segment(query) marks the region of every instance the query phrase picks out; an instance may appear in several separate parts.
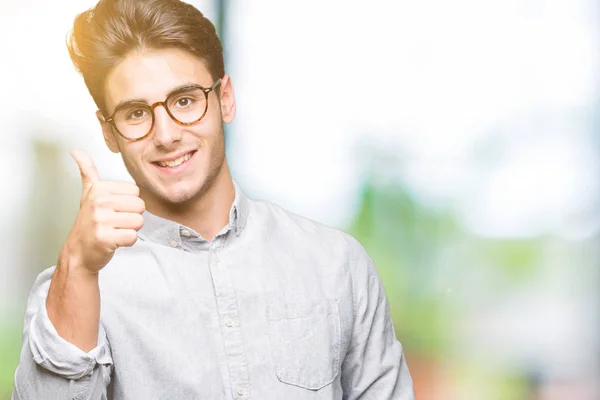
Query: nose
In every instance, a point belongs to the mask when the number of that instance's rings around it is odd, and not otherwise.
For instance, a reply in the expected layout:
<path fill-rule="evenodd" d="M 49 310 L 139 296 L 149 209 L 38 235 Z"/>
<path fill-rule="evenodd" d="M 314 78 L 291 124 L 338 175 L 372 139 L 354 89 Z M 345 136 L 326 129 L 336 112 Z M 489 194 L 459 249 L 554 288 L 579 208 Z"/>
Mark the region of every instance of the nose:
<path fill-rule="evenodd" d="M 181 139 L 181 132 L 180 128 L 171 118 L 162 104 L 158 104 L 153 107 L 155 120 L 154 125 L 153 139 L 157 147 L 161 147 L 169 149 L 174 147 Z"/>

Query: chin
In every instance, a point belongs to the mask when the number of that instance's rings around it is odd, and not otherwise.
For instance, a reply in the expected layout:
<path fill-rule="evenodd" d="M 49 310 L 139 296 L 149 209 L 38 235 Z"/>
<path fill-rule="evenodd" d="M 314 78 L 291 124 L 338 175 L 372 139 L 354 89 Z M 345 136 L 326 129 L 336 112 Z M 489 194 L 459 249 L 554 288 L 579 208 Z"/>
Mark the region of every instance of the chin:
<path fill-rule="evenodd" d="M 189 189 L 185 191 L 181 191 L 164 193 L 160 196 L 166 202 L 174 205 L 178 204 L 182 204 L 187 202 L 197 197 L 201 190 L 190 191 Z"/>
<path fill-rule="evenodd" d="M 156 193 L 157 197 L 162 198 L 162 200 L 169 204 L 176 205 L 185 203 L 189 201 L 198 198 L 205 191 L 206 185 L 204 184 L 200 184 L 192 187 L 188 186 L 181 187 L 167 188 L 163 188 Z"/>

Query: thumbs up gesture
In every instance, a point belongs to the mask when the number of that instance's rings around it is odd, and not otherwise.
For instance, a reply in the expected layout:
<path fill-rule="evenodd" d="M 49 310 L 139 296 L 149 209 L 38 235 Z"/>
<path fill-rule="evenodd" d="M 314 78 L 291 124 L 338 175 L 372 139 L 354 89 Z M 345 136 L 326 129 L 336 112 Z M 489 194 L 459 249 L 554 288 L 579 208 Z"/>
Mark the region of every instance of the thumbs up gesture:
<path fill-rule="evenodd" d="M 142 214 L 146 208 L 144 202 L 139 196 L 139 189 L 134 183 L 113 181 L 101 181 L 97 169 L 91 158 L 81 150 L 77 149 L 70 152 L 80 169 L 82 184 L 82 193 L 79 213 L 63 247 L 61 253 L 66 254 L 76 265 L 93 274 L 98 273 L 112 258 L 116 249 L 120 247 L 132 246 L 137 240 L 137 233 L 144 223 Z"/>

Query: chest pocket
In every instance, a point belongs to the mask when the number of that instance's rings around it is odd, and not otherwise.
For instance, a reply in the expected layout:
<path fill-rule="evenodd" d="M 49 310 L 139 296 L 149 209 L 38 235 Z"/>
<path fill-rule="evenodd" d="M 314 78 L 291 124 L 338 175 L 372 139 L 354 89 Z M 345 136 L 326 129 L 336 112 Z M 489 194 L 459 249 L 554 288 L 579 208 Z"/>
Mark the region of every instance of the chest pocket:
<path fill-rule="evenodd" d="M 275 303 L 267 305 L 267 318 L 269 326 L 269 333 L 276 376 L 281 382 L 312 390 L 318 390 L 331 383 L 339 373 L 340 363 L 340 343 L 341 337 L 339 308 L 336 300 L 325 299 L 320 301 L 287 304 Z"/>

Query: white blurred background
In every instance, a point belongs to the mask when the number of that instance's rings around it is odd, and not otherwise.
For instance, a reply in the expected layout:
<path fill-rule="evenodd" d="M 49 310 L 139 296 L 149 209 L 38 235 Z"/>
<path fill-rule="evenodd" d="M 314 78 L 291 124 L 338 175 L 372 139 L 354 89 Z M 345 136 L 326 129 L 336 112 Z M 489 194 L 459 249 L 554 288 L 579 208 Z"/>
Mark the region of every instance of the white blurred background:
<path fill-rule="evenodd" d="M 237 120 L 227 128 L 228 157 L 235 178 L 249 196 L 270 200 L 301 214 L 355 234 L 374 258 L 386 285 L 398 336 L 403 343 L 420 399 L 600 399 L 599 333 L 600 139 L 600 4 L 590 0 L 503 0 L 413 1 L 397 0 L 211 1 L 191 1 L 216 23 L 225 43 L 227 72 L 232 76 L 238 104 Z M 0 147 L 0 253 L 0 399 L 8 398 L 19 353 L 22 316 L 27 293 L 37 273 L 52 264 L 77 210 L 80 178 L 67 150 L 75 146 L 84 148 L 94 159 L 103 178 L 130 180 L 120 159 L 105 148 L 88 91 L 69 60 L 64 40 L 76 14 L 95 4 L 93 0 L 1 2 L 0 15 L 0 123 L 4 145 Z"/>

